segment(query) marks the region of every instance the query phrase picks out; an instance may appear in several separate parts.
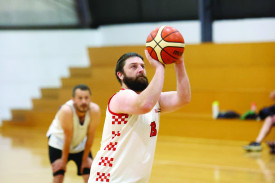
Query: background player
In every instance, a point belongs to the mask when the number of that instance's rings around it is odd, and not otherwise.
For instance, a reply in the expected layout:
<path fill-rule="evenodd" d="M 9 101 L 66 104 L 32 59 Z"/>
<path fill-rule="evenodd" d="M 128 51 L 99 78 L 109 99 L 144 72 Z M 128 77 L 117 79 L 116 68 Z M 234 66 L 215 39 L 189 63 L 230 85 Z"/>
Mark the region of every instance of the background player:
<path fill-rule="evenodd" d="M 270 109 L 269 113 L 271 113 L 264 119 L 264 123 L 255 141 L 254 141 L 247 145 L 243 146 L 244 149 L 249 152 L 252 151 L 261 151 L 262 149 L 262 148 L 261 144 L 263 140 L 267 135 L 270 131 L 272 127 L 275 123 L 275 105 L 273 105 L 269 107 Z M 275 101 L 275 90 L 273 90 L 270 94 L 270 98 Z M 274 145 L 273 141 L 271 144 L 269 141 L 268 145 L 269 145 L 271 149 L 271 153 L 275 153 L 273 149 Z"/>
<path fill-rule="evenodd" d="M 72 99 L 65 103 L 60 109 L 57 113 L 47 133 L 49 149 L 49 155 L 53 173 L 53 182 L 58 183 L 63 182 L 64 176 L 66 169 L 66 165 L 69 160 L 73 160 L 77 165 L 78 170 L 77 174 L 83 176 L 84 182 L 88 181 L 90 169 L 92 162 L 92 156 L 90 150 L 92 146 L 94 138 L 96 127 L 98 126 L 100 119 L 100 110 L 99 106 L 91 101 L 91 91 L 89 87 L 85 85 L 81 84 L 74 87 L 72 94 Z"/>

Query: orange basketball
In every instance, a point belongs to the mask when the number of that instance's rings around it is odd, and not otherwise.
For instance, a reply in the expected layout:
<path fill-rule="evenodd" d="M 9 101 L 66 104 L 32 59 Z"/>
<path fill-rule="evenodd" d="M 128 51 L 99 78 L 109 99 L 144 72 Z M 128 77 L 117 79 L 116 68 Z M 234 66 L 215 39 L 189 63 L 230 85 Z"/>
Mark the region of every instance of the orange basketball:
<path fill-rule="evenodd" d="M 182 35 L 178 30 L 173 27 L 169 26 L 161 26 L 152 31 L 148 36 L 146 42 L 146 48 L 151 56 L 154 59 L 159 61 L 164 64 L 171 64 L 175 62 L 175 60 L 179 59 L 182 55 L 184 51 L 185 44 L 184 39 Z"/>

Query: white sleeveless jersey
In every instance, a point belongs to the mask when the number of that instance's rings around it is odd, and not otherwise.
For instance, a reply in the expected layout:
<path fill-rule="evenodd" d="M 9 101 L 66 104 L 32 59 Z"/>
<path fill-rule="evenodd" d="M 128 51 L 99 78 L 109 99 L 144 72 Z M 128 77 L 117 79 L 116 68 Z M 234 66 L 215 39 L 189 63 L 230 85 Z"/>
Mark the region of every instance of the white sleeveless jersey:
<path fill-rule="evenodd" d="M 83 151 L 85 148 L 87 132 L 90 121 L 90 117 L 89 112 L 86 113 L 84 123 L 81 125 L 79 121 L 78 115 L 76 113 L 72 100 L 69 100 L 64 104 L 70 106 L 73 112 L 73 135 L 72 140 L 70 146 L 70 153 L 77 153 Z M 58 111 L 48 130 L 47 135 L 47 137 L 50 137 L 48 142 L 49 146 L 62 150 L 63 149 L 64 139 L 64 132 L 59 120 L 58 115 L 59 115 L 59 111 Z"/>
<path fill-rule="evenodd" d="M 102 138 L 101 147 L 94 160 L 91 169 L 89 183 L 105 182 L 116 183 L 145 183 L 149 181 L 153 162 L 159 126 L 159 114 L 160 110 L 158 102 L 149 113 L 141 115 L 118 114 L 111 111 L 108 104 Z"/>

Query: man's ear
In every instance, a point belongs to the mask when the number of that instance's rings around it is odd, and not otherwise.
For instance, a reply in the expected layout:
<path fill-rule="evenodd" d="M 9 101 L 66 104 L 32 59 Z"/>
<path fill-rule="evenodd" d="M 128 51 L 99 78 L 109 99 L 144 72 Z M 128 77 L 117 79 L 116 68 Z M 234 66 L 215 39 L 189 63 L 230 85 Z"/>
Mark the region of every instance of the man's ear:
<path fill-rule="evenodd" d="M 120 80 L 123 80 L 123 76 L 124 77 L 122 73 L 121 72 L 117 72 L 117 76 L 118 76 Z"/>
<path fill-rule="evenodd" d="M 75 98 L 74 97 L 70 98 L 72 99 L 73 103 L 75 103 Z"/>

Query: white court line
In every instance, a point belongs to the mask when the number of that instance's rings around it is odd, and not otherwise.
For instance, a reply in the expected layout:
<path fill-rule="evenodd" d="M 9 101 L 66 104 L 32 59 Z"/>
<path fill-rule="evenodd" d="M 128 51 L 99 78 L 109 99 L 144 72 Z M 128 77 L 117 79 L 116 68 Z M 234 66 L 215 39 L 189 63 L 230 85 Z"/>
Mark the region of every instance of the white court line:
<path fill-rule="evenodd" d="M 156 164 L 165 165 L 176 165 L 192 167 L 203 168 L 207 168 L 218 169 L 234 171 L 242 171 L 247 172 L 262 173 L 267 171 L 271 174 L 275 174 L 275 170 L 268 170 L 270 169 L 260 170 L 256 169 L 244 168 L 228 166 L 215 165 L 207 164 L 199 164 L 187 163 L 175 161 L 167 161 L 159 160 L 155 162 Z"/>

